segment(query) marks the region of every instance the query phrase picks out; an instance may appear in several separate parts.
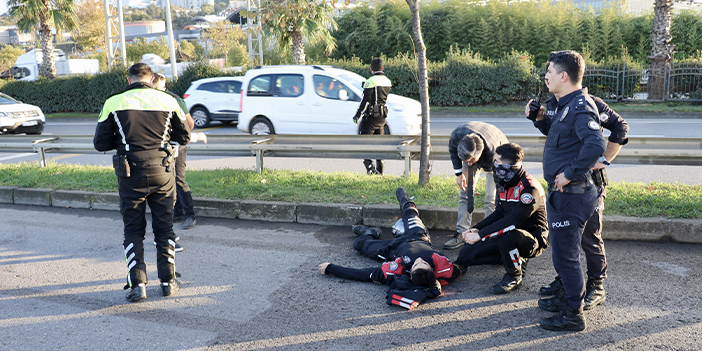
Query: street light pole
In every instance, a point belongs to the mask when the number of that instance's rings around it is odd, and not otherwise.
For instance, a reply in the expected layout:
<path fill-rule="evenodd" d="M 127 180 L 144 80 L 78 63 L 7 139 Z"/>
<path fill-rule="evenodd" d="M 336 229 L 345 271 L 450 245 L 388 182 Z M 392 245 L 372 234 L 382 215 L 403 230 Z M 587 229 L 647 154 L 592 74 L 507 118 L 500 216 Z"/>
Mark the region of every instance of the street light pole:
<path fill-rule="evenodd" d="M 174 37 L 173 35 L 172 24 L 170 6 L 170 0 L 165 0 L 166 22 L 167 29 L 168 35 L 168 40 L 172 73 L 172 80 L 177 80 L 178 75 L 177 68 L 175 51 L 174 44 Z"/>

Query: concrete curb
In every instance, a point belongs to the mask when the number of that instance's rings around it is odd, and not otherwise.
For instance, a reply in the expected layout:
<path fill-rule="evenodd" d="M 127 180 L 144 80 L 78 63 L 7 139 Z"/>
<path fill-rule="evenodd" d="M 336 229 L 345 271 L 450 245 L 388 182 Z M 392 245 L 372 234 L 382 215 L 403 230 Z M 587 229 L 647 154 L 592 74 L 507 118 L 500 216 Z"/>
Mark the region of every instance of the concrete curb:
<path fill-rule="evenodd" d="M 364 206 L 351 204 L 303 203 L 298 204 L 283 202 L 248 200 L 225 200 L 206 198 L 194 198 L 194 204 L 197 215 L 203 217 L 238 219 L 340 226 L 348 226 L 359 224 L 389 228 L 399 219 L 398 205 L 370 205 Z M 616 216 L 605 216 L 603 238 L 609 240 L 661 242 L 702 243 L 702 219 L 639 218 Z M 7 186 L 0 186 L 0 203 L 106 210 L 119 210 L 119 195 L 115 193 L 95 193 L 47 189 L 41 188 L 36 189 Z M 455 208 L 441 208 L 429 206 L 418 206 L 422 219 L 429 230 L 454 231 L 457 217 Z M 485 213 L 478 209 L 473 215 L 474 224 L 483 219 Z"/>

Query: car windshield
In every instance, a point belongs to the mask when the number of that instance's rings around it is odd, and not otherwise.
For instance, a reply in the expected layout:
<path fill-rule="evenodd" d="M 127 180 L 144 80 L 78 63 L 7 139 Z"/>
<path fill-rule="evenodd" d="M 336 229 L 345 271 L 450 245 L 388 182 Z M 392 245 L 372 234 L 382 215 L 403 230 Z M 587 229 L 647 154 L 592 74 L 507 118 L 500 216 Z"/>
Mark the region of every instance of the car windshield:
<path fill-rule="evenodd" d="M 0 105 L 15 104 L 19 103 L 18 102 L 6 94 L 0 93 Z"/>
<path fill-rule="evenodd" d="M 345 80 L 362 91 L 363 90 L 362 85 L 365 80 L 363 77 L 355 73 L 343 70 L 341 70 L 338 74 L 341 78 Z"/>

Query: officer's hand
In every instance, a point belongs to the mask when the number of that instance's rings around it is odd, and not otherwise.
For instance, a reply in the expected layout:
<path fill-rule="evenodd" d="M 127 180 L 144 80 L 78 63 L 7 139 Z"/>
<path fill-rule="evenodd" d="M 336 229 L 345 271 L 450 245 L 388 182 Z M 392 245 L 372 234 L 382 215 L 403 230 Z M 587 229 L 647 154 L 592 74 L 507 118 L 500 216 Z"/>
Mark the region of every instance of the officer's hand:
<path fill-rule="evenodd" d="M 464 175 L 463 174 L 459 176 L 457 176 L 456 182 L 459 187 L 462 191 L 466 191 L 467 189 L 467 181 Z"/>
<path fill-rule="evenodd" d="M 481 239 L 476 228 L 472 228 L 462 234 L 463 238 L 463 240 L 467 243 L 472 245 L 473 244 L 481 240 Z"/>
<path fill-rule="evenodd" d="M 529 120 L 535 121 L 542 120 L 544 116 L 544 107 L 538 102 L 532 99 L 525 107 L 525 114 Z"/>
<path fill-rule="evenodd" d="M 330 263 L 328 262 L 324 262 L 326 263 L 323 263 L 318 266 L 320 273 L 324 275 L 327 267 Z"/>
<path fill-rule="evenodd" d="M 353 122 L 356 124 L 358 124 L 358 121 L 360 117 L 358 116 L 354 116 L 353 118 Z"/>
<path fill-rule="evenodd" d="M 597 162 L 593 167 L 592 169 L 594 170 L 604 168 L 607 166 L 603 163 L 598 161 Z"/>
<path fill-rule="evenodd" d="M 562 192 L 563 192 L 563 187 L 569 184 L 570 180 L 565 177 L 564 174 L 565 173 L 561 173 L 556 176 L 555 180 L 555 184 L 557 191 Z"/>

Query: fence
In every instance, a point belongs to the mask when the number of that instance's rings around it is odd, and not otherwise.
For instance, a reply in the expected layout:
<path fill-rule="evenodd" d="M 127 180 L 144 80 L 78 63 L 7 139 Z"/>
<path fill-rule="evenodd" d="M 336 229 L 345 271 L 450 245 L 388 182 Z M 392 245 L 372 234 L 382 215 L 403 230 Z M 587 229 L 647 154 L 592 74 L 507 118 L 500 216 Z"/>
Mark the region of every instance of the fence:
<path fill-rule="evenodd" d="M 646 101 L 651 102 L 674 101 L 702 101 L 702 67 L 698 64 L 673 64 L 666 66 L 661 74 L 652 74 L 650 67 L 644 68 L 627 67 L 626 64 L 607 66 L 596 66 L 586 69 L 583 79 L 583 86 L 588 88 L 590 94 L 597 96 L 606 101 Z M 649 95 L 649 83 L 655 80 L 662 80 L 662 96 L 652 99 Z M 539 77 L 539 83 L 531 86 L 532 96 L 540 89 L 547 90 L 543 82 L 544 72 L 540 69 L 534 69 L 533 74 Z"/>

